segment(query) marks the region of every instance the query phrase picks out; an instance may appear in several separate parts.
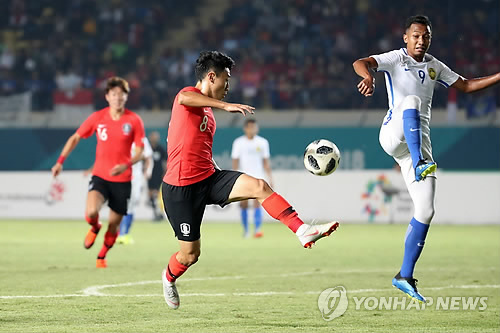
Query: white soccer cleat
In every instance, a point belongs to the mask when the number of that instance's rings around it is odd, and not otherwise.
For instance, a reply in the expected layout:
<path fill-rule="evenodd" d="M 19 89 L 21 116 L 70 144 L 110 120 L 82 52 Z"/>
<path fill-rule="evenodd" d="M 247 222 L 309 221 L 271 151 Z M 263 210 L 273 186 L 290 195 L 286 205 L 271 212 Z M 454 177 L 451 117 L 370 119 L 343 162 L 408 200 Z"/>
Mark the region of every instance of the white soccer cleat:
<path fill-rule="evenodd" d="M 334 221 L 330 222 L 324 224 L 312 225 L 305 224 L 299 228 L 298 233 L 299 231 L 300 235 L 298 235 L 299 240 L 304 248 L 310 248 L 314 245 L 316 241 L 324 237 L 327 237 L 337 229 L 339 225 L 339 222 Z M 300 230 L 300 228 L 304 228 L 304 230 Z"/>
<path fill-rule="evenodd" d="M 165 301 L 170 308 L 172 309 L 176 309 L 178 308 L 180 304 L 180 300 L 178 292 L 176 287 L 175 282 L 171 282 L 167 280 L 166 275 L 166 269 L 164 269 L 162 273 L 163 290 L 164 294 Z"/>

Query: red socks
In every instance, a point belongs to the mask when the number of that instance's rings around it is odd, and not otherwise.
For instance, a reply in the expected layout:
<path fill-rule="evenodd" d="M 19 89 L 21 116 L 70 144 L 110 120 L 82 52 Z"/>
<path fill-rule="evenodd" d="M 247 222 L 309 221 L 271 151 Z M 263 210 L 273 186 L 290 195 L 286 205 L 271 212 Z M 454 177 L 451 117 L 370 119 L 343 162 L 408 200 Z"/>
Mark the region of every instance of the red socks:
<path fill-rule="evenodd" d="M 118 236 L 118 232 L 114 233 L 114 234 L 108 231 L 107 231 L 104 237 L 104 243 L 98 255 L 98 259 L 104 259 L 109 249 L 112 248 Z"/>
<path fill-rule="evenodd" d="M 98 221 L 99 219 L 99 215 L 98 215 L 94 218 L 92 218 L 88 217 L 85 213 L 85 218 L 88 224 L 89 224 L 92 226 L 92 230 L 97 233 L 100 229 L 100 225 Z"/>
<path fill-rule="evenodd" d="M 296 233 L 300 226 L 304 224 L 300 218 L 299 218 L 297 213 L 292 207 L 282 196 L 275 192 L 272 194 L 262 202 L 262 207 L 268 212 L 270 216 L 278 220 L 287 226 L 291 230 Z"/>
<path fill-rule="evenodd" d="M 177 278 L 179 278 L 188 268 L 188 266 L 186 266 L 180 263 L 179 262 L 176 258 L 178 251 L 171 256 L 169 263 L 167 267 L 166 277 L 169 282 L 175 282 Z"/>

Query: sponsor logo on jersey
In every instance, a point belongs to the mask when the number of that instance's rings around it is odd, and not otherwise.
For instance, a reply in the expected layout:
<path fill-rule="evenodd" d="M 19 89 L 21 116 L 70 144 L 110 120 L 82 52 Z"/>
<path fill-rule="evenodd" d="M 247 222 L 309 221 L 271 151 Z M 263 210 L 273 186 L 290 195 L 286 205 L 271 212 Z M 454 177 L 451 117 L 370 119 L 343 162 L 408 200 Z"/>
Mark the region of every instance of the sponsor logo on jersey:
<path fill-rule="evenodd" d="M 434 68 L 429 68 L 428 71 L 429 75 L 432 80 L 435 80 L 436 76 L 436 72 Z"/>
<path fill-rule="evenodd" d="M 180 225 L 180 230 L 184 237 L 185 236 L 189 236 L 190 232 L 190 225 L 187 223 L 183 223 L 181 224 Z"/>
<path fill-rule="evenodd" d="M 122 130 L 124 135 L 129 135 L 132 129 L 132 127 L 130 123 L 125 123 L 124 125 L 123 123 Z"/>

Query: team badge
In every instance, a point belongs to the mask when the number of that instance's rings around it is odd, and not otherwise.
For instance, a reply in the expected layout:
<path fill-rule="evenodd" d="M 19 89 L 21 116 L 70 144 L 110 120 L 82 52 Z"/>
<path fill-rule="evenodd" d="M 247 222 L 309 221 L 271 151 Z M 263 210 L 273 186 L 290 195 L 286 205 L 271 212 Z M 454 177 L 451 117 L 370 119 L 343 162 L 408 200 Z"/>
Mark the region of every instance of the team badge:
<path fill-rule="evenodd" d="M 429 68 L 428 71 L 429 75 L 432 80 L 435 80 L 436 76 L 436 70 L 435 72 L 434 68 Z"/>
<path fill-rule="evenodd" d="M 124 135 L 126 135 L 130 134 L 132 128 L 131 124 L 127 123 L 125 123 L 124 125 L 123 123 L 122 130 Z"/>
<path fill-rule="evenodd" d="M 180 230 L 184 237 L 185 236 L 189 236 L 190 232 L 190 225 L 187 223 L 183 223 L 181 224 L 180 225 Z"/>

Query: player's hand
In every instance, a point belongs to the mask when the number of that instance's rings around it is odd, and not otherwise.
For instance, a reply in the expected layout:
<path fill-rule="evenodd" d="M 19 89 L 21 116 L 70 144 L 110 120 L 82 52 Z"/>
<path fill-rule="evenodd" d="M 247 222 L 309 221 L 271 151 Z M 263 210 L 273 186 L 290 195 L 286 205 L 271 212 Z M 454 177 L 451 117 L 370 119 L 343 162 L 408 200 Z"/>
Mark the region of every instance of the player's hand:
<path fill-rule="evenodd" d="M 110 174 L 112 176 L 116 176 L 121 174 L 126 171 L 128 167 L 127 164 L 117 164 L 111 169 Z"/>
<path fill-rule="evenodd" d="M 85 177 L 89 176 L 92 172 L 92 169 L 87 169 L 83 171 L 83 176 Z"/>
<path fill-rule="evenodd" d="M 245 117 L 246 113 L 253 114 L 255 109 L 254 107 L 248 105 L 231 103 L 227 103 L 224 108 L 225 111 L 232 112 L 237 112 L 242 113 Z"/>
<path fill-rule="evenodd" d="M 359 92 L 366 97 L 372 96 L 375 88 L 375 78 L 371 77 L 370 77 L 363 79 L 357 86 Z"/>
<path fill-rule="evenodd" d="M 62 164 L 58 163 L 56 163 L 51 169 L 53 177 L 55 178 L 56 177 L 59 175 L 63 168 Z"/>

